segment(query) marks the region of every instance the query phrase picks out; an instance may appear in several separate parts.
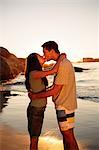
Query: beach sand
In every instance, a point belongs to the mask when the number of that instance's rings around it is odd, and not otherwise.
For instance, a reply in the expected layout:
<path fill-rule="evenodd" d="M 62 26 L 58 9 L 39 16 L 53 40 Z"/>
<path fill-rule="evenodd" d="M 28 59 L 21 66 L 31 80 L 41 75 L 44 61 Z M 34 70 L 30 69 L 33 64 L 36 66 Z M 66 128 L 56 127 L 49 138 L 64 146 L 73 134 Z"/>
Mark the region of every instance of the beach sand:
<path fill-rule="evenodd" d="M 27 135 L 18 133 L 13 129 L 7 126 L 0 126 L 0 150 L 29 150 L 29 136 Z M 44 136 L 46 137 L 40 137 L 39 142 L 39 150 L 63 150 L 63 147 L 62 140 L 60 140 L 56 138 L 48 136 Z M 80 150 L 87 150 L 85 145 L 79 142 L 78 142 Z"/>
<path fill-rule="evenodd" d="M 18 133 L 13 129 L 7 126 L 3 126 L 5 125 L 1 126 L 0 127 L 0 150 L 28 150 L 29 148 L 28 149 L 29 145 L 29 139 L 27 135 L 23 135 Z"/>
<path fill-rule="evenodd" d="M 23 95 L 16 96 L 12 96 L 9 102 L 8 106 L 6 106 L 1 114 L 1 118 L 0 119 L 2 120 L 0 126 L 0 150 L 29 150 L 29 137 L 28 132 L 20 132 L 19 127 L 19 123 L 24 129 L 24 123 L 23 125 L 21 121 L 22 121 L 26 124 L 27 124 L 27 120 L 26 123 L 24 120 L 26 105 L 27 104 L 24 104 L 25 99 L 28 105 L 28 103 L 27 96 L 23 94 Z M 99 150 L 99 104 L 94 102 L 87 101 L 78 99 L 78 108 L 76 112 L 76 122 L 75 133 L 80 150 Z M 53 128 L 53 133 L 56 127 L 56 131 L 54 132 L 58 133 L 59 131 L 57 128 L 56 123 L 54 128 L 53 120 L 51 120 L 52 115 L 56 117 L 54 110 L 54 106 L 52 109 L 52 102 L 49 102 L 48 107 L 48 108 L 46 111 L 44 124 L 44 128 L 47 128 L 49 131 L 49 133 L 47 134 L 42 133 L 39 140 L 39 150 L 63 150 L 62 138 L 57 136 L 52 136 L 54 135 L 49 134 L 52 128 Z M 16 111 L 15 107 L 20 108 Z M 15 111 L 15 113 L 11 113 L 14 109 Z M 14 120 L 11 120 L 12 116 Z M 21 108 L 24 108 L 24 111 L 23 109 Z"/>

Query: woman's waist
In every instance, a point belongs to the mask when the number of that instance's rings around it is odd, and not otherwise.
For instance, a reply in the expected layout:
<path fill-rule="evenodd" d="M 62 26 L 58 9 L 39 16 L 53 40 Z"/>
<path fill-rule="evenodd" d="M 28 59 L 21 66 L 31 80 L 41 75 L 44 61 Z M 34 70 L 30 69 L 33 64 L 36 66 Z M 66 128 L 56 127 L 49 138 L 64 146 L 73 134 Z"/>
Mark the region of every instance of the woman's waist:
<path fill-rule="evenodd" d="M 32 106 L 41 107 L 46 106 L 47 102 L 47 99 L 46 98 L 43 98 L 39 99 L 31 100 L 30 105 Z"/>
<path fill-rule="evenodd" d="M 30 91 L 34 93 L 37 93 L 46 91 L 45 88 L 41 88 L 35 89 L 31 88 Z"/>

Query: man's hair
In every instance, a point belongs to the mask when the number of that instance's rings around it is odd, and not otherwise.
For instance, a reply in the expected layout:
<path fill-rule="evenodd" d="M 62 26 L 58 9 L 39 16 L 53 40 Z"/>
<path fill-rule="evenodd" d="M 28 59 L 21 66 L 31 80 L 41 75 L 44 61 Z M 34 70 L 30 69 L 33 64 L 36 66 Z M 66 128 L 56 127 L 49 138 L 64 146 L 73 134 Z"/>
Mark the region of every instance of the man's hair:
<path fill-rule="evenodd" d="M 49 42 L 45 42 L 41 47 L 46 48 L 48 51 L 52 51 L 50 50 L 54 49 L 56 53 L 60 53 L 58 49 L 58 44 L 54 41 L 47 41 Z"/>

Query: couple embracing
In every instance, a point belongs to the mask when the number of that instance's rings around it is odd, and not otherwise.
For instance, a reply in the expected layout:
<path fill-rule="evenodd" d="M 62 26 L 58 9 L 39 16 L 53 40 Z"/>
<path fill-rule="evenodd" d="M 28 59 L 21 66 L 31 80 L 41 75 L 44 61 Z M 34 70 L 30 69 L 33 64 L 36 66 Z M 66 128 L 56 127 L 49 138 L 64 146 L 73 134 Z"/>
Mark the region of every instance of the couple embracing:
<path fill-rule="evenodd" d="M 77 107 L 76 93 L 76 89 L 75 78 L 74 69 L 70 61 L 67 59 L 65 54 L 60 54 L 57 43 L 53 41 L 47 41 L 49 42 L 45 42 L 42 46 L 44 55 L 44 57 L 40 56 L 39 54 L 35 53 L 30 54 L 27 58 L 26 72 L 25 75 L 26 79 L 25 84 L 28 91 L 28 95 L 30 99 L 30 101 L 29 105 L 27 109 L 28 127 L 28 129 L 30 137 L 30 150 L 38 150 L 38 142 L 42 127 L 44 115 L 44 112 L 46 107 L 47 101 L 47 97 L 52 96 L 52 99 L 55 105 L 57 119 L 59 127 L 61 133 L 63 138 L 63 142 L 64 150 L 79 150 L 74 134 L 74 126 L 75 114 L 75 110 Z M 45 62 L 45 61 L 53 60 L 57 62 L 51 70 L 46 71 L 42 70 L 42 66 Z M 48 88 L 48 82 L 46 76 L 51 75 L 51 74 L 55 74 L 54 81 L 52 87 Z"/>

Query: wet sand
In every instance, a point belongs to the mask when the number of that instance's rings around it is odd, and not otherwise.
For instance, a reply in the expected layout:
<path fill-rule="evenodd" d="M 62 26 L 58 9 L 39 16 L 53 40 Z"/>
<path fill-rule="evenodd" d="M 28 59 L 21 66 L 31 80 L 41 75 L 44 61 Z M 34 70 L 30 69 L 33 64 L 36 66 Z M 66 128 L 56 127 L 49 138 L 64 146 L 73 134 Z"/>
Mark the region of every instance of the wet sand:
<path fill-rule="evenodd" d="M 3 109 L 0 115 L 0 150 L 29 150 L 29 136 L 27 131 L 24 131 L 24 128 L 26 128 L 27 120 L 24 120 L 26 111 L 27 103 L 28 105 L 27 95 L 21 94 L 18 95 L 20 96 L 13 96 L 7 101 L 9 102 L 7 106 L 3 108 Z M 80 150 L 99 150 L 99 103 L 92 102 L 78 99 L 78 108 L 76 112 L 76 121 L 75 134 Z M 39 142 L 39 150 L 63 150 L 62 138 L 61 137 L 58 129 L 57 122 L 55 124 L 55 120 L 56 116 L 55 113 L 54 106 L 52 106 L 52 102 L 49 100 L 47 108 L 45 115 L 43 127 Z M 26 101 L 26 103 L 23 102 Z M 18 110 L 15 109 L 17 108 Z"/>
<path fill-rule="evenodd" d="M 13 129 L 7 126 L 2 126 L 1 124 L 0 129 L 0 150 L 29 150 L 29 136 L 27 135 L 18 133 Z M 44 137 L 40 137 L 39 142 L 39 150 L 63 150 L 62 140 L 60 140 L 54 137 L 46 136 Z M 85 145 L 79 142 L 78 142 L 80 149 L 81 150 L 87 150 Z"/>
<path fill-rule="evenodd" d="M 1 125 L 0 128 L 0 150 L 28 150 L 29 148 L 28 149 L 29 145 L 29 139 L 27 135 L 17 133 L 16 131 L 8 126 Z"/>

